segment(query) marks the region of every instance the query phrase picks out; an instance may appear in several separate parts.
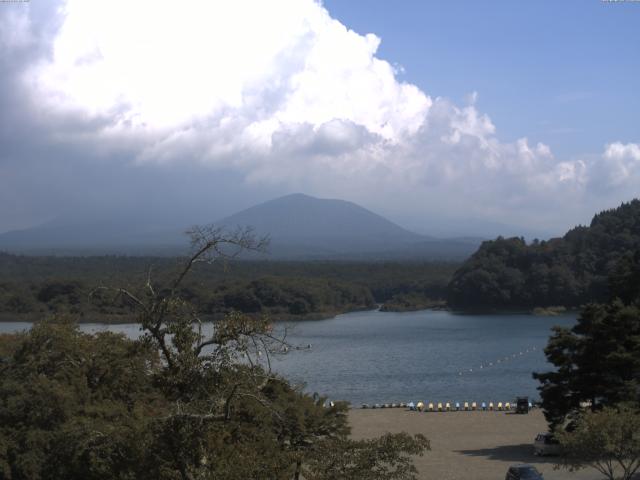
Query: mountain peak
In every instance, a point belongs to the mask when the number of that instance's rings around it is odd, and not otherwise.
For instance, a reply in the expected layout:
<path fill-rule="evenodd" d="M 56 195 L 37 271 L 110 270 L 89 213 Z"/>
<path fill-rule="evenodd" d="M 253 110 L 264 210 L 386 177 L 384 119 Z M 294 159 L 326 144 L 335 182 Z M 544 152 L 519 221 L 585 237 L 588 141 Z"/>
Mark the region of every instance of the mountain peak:
<path fill-rule="evenodd" d="M 256 206 L 257 207 L 262 205 L 275 204 L 284 204 L 294 202 L 299 202 L 305 204 L 322 204 L 335 203 L 357 205 L 349 201 L 338 199 L 321 198 L 302 193 L 292 193 L 286 195 L 274 198 Z"/>
<path fill-rule="evenodd" d="M 298 193 L 293 193 L 281 196 L 271 200 L 271 201 L 286 200 L 320 200 L 319 198 L 308 195 L 303 193 L 297 192 Z"/>
<path fill-rule="evenodd" d="M 373 212 L 352 202 L 334 199 L 322 199 L 299 193 L 296 193 L 273 199 L 242 211 L 221 220 L 218 224 L 232 227 L 239 226 L 253 226 L 258 234 L 269 234 L 275 247 L 285 245 L 304 245 L 309 247 L 320 248 L 324 251 L 347 252 L 378 251 L 425 240 L 425 237 L 409 231 Z"/>

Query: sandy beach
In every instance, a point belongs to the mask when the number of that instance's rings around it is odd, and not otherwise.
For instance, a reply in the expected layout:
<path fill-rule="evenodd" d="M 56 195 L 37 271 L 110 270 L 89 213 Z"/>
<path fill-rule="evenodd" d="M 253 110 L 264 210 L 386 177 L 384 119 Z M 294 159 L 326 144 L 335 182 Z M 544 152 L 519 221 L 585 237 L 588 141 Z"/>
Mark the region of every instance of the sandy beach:
<path fill-rule="evenodd" d="M 543 473 L 546 480 L 595 480 L 603 477 L 593 469 L 586 469 L 573 473 L 563 470 L 554 470 L 555 457 L 538 457 L 533 454 L 533 441 L 537 433 L 547 431 L 547 426 L 541 411 L 535 410 L 526 415 L 500 412 L 470 412 L 418 413 L 399 408 L 395 409 L 354 409 L 349 413 L 353 438 L 365 438 L 393 432 L 423 433 L 431 442 L 431 451 L 415 460 L 421 479 L 438 480 L 504 480 L 509 465 L 520 463 L 529 463 L 534 465 Z"/>

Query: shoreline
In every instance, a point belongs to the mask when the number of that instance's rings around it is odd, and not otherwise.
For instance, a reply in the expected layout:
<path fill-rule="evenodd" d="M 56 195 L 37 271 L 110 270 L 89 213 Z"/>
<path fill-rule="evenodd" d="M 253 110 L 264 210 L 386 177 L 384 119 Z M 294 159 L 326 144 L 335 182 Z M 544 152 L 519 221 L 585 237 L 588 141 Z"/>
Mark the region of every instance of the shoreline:
<path fill-rule="evenodd" d="M 428 308 L 424 308 L 400 310 L 390 310 L 382 308 L 383 304 L 376 304 L 373 308 L 355 308 L 342 311 L 318 312 L 297 316 L 290 314 L 276 316 L 271 318 L 274 323 L 293 322 L 312 322 L 333 319 L 339 316 L 359 312 L 403 313 L 430 312 L 438 312 L 445 311 L 455 315 L 465 316 L 470 315 L 524 315 L 540 317 L 550 317 L 568 315 L 575 315 L 579 313 L 579 309 L 567 309 L 558 312 L 555 308 L 526 310 L 454 310 L 450 308 L 439 306 Z M 78 324 L 101 324 L 112 325 L 137 324 L 136 315 L 118 315 L 96 314 L 90 318 L 86 315 L 67 313 L 63 312 L 59 315 L 74 317 Z M 0 312 L 0 323 L 18 322 L 23 323 L 35 323 L 52 317 L 57 314 L 53 312 L 8 313 Z M 203 315 L 203 320 L 209 322 L 223 318 L 224 314 L 215 314 Z"/>
<path fill-rule="evenodd" d="M 379 311 L 379 305 L 369 308 L 356 308 L 340 311 L 317 312 L 298 316 L 291 314 L 283 314 L 271 317 L 267 313 L 265 316 L 271 319 L 274 323 L 293 322 L 311 322 L 332 319 L 345 314 L 372 311 Z M 61 312 L 60 316 L 67 316 L 74 319 L 79 324 L 100 324 L 111 325 L 140 324 L 136 321 L 137 315 L 133 314 L 121 315 L 96 314 L 92 315 Z M 34 312 L 18 314 L 0 312 L 0 323 L 9 323 L 13 322 L 26 323 L 36 323 L 45 319 L 54 317 L 56 312 Z M 202 320 L 206 322 L 215 322 L 225 317 L 225 313 L 203 315 Z"/>

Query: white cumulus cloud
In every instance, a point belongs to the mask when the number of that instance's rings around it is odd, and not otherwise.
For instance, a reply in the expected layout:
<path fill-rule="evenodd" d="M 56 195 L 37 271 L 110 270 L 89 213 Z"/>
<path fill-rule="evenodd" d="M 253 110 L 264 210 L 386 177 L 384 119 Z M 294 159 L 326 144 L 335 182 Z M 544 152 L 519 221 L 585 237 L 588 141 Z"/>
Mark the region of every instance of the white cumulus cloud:
<path fill-rule="evenodd" d="M 603 157 L 605 165 L 606 179 L 609 186 L 618 186 L 626 183 L 635 178 L 637 181 L 640 174 L 640 145 L 633 143 L 624 144 L 620 142 L 616 142 L 607 145 L 604 152 Z"/>
<path fill-rule="evenodd" d="M 392 65 L 375 57 L 380 41 L 374 34 L 359 35 L 332 18 L 320 4 L 312 0 L 281 0 L 270 2 L 241 0 L 233 2 L 110 1 L 70 0 L 61 7 L 62 25 L 53 43 L 53 54 L 26 73 L 54 111 L 81 111 L 90 115 L 110 117 L 112 130 L 129 132 L 139 130 L 170 136 L 178 129 L 198 127 L 205 131 L 225 130 L 229 126 L 252 147 L 269 148 L 274 132 L 299 124 L 309 124 L 316 128 L 334 120 L 352 122 L 390 141 L 399 141 L 419 128 L 431 103 L 430 99 L 415 86 L 396 81 Z"/>
<path fill-rule="evenodd" d="M 491 118 L 476 107 L 478 92 L 470 93 L 467 105 L 458 105 L 401 80 L 401 69 L 376 56 L 381 40 L 375 34 L 358 34 L 334 18 L 318 0 L 237 0 L 230 2 L 147 0 L 65 0 L 51 17 L 52 33 L 44 53 L 17 72 L 40 122 L 49 124 L 49 136 L 57 141 L 130 158 L 131 163 L 200 165 L 231 168 L 242 173 L 247 180 L 361 200 L 375 207 L 390 199 L 400 208 L 461 212 L 518 220 L 526 209 L 550 216 L 583 196 L 593 185 L 629 186 L 640 170 L 640 147 L 636 144 L 611 143 L 596 159 L 556 159 L 548 145 L 523 139 L 503 143 Z M 38 37 L 29 19 L 38 12 L 38 2 L 33 2 L 18 14 L 0 17 L 0 47 L 5 50 L 24 48 Z M 7 24 L 16 27 L 8 36 Z M 561 202 L 559 210 L 547 208 Z"/>

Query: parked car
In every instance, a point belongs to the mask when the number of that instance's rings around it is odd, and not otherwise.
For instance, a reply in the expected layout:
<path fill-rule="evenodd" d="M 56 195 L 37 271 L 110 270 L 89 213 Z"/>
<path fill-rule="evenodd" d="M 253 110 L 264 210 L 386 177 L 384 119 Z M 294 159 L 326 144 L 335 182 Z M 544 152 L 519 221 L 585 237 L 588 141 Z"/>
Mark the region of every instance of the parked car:
<path fill-rule="evenodd" d="M 541 456 L 550 455 L 560 455 L 560 445 L 557 439 L 550 433 L 541 433 L 536 436 L 534 443 L 534 453 Z"/>
<path fill-rule="evenodd" d="M 518 465 L 514 465 L 510 467 L 506 475 L 505 480 L 544 480 L 544 477 L 542 475 L 534 466 L 526 464 L 522 464 Z"/>

